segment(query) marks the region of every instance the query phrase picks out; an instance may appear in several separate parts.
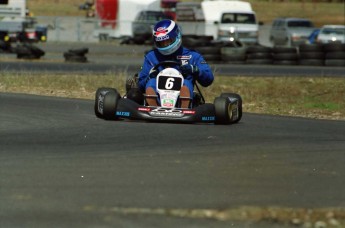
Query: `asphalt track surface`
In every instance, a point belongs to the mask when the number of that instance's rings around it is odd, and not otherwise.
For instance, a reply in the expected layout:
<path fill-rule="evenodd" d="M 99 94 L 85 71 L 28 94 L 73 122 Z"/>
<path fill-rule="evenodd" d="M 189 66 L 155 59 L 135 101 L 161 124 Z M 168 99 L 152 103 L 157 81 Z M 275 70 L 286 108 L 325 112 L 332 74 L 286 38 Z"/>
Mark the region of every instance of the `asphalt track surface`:
<path fill-rule="evenodd" d="M 229 220 L 221 221 L 204 217 L 176 216 L 172 211 L 180 213 L 202 209 L 218 210 L 238 208 L 244 206 L 294 208 L 311 208 L 345 207 L 345 122 L 249 114 L 245 113 L 240 124 L 228 126 L 217 126 L 210 124 L 170 124 L 129 121 L 106 121 L 98 119 L 93 115 L 93 101 L 14 94 L 0 93 L 0 227 L 175 227 L 289 227 L 289 225 L 278 223 Z M 12 55 L 2 55 L 0 65 L 2 71 L 62 72 L 93 72 L 97 73 L 123 71 L 136 72 L 142 62 L 142 55 L 148 47 L 100 45 L 90 46 L 89 63 L 64 63 L 61 51 L 84 46 L 72 44 L 47 44 L 42 47 L 46 52 L 45 58 L 35 61 L 19 61 Z M 258 66 L 211 64 L 217 74 L 259 76 L 319 76 L 344 77 L 343 68 L 309 67 Z"/>
<path fill-rule="evenodd" d="M 209 124 L 175 124 L 128 121 L 106 121 L 96 118 L 93 112 L 93 101 L 84 100 L 0 93 L 0 143 L 1 147 L 0 166 L 0 227 L 288 227 L 280 224 L 227 221 L 211 219 L 174 216 L 168 211 L 174 209 L 228 209 L 242 206 L 310 208 L 345 207 L 345 122 L 249 114 L 245 113 L 240 124 L 225 126 Z M 164 209 L 166 213 L 160 214 L 152 213 L 158 209 Z M 129 214 L 127 209 L 134 209 Z"/>

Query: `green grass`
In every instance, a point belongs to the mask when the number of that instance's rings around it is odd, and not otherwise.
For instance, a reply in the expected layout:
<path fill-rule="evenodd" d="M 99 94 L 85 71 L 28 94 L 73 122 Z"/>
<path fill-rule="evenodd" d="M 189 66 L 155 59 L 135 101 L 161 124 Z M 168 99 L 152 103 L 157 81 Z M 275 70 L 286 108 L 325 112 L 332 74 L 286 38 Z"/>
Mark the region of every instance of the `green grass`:
<path fill-rule="evenodd" d="M 223 92 L 235 92 L 240 94 L 243 99 L 243 107 L 245 112 L 271 114 L 276 115 L 299 116 L 314 118 L 341 119 L 345 119 L 345 84 L 343 78 L 325 78 L 319 77 L 315 78 L 303 77 L 227 77 L 217 76 L 212 86 L 201 89 L 207 101 L 212 103 L 214 98 Z M 15 92 L 53 96 L 89 99 L 94 99 L 94 94 L 98 87 L 110 87 L 117 88 L 122 96 L 125 92 L 125 73 L 121 73 L 109 72 L 104 75 L 98 75 L 87 73 L 77 75 L 73 74 L 60 74 L 56 75 L 51 73 L 47 74 L 41 73 L 11 73 L 2 71 L 0 74 L 0 92 Z"/>

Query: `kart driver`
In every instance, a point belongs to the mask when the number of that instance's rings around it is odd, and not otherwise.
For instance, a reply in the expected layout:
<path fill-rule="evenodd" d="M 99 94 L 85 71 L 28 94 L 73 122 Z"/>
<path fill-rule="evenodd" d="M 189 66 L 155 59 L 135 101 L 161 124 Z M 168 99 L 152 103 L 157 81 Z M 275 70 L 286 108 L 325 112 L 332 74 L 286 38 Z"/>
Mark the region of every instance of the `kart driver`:
<path fill-rule="evenodd" d="M 163 61 L 171 60 L 181 62 L 180 71 L 184 77 L 184 84 L 180 91 L 180 97 L 189 98 L 191 99 L 181 99 L 181 108 L 188 108 L 193 94 L 195 80 L 199 82 L 199 84 L 205 87 L 210 86 L 214 79 L 213 73 L 201 54 L 197 52 L 188 49 L 182 46 L 182 35 L 179 26 L 174 21 L 165 19 L 165 20 L 160 21 L 153 27 L 153 40 L 155 48 L 147 53 L 144 58 L 144 62 L 138 80 L 140 90 L 145 91 L 146 95 L 153 95 L 153 97 L 146 97 L 146 100 L 149 106 L 158 106 L 158 100 L 156 97 L 156 77 L 159 72 L 158 70 L 153 72 L 151 70 L 154 66 Z"/>

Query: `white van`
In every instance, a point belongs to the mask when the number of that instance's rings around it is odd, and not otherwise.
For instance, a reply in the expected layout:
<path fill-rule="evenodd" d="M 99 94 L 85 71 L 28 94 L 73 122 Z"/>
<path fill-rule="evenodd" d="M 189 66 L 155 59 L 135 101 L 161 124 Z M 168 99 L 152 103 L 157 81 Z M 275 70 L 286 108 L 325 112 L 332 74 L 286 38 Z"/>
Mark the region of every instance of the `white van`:
<path fill-rule="evenodd" d="M 255 13 L 252 9 L 250 2 L 231 0 L 204 0 L 204 2 L 191 4 L 183 3 L 178 3 L 176 9 L 177 22 L 181 25 L 184 34 L 199 35 L 213 36 L 215 40 L 230 41 L 234 41 L 230 39 L 237 39 L 244 43 L 251 44 L 258 44 L 258 32 L 259 28 Z M 186 21 L 186 15 L 190 15 Z M 202 12 L 202 16 L 200 16 L 200 12 Z M 193 22 L 194 26 L 190 24 Z"/>

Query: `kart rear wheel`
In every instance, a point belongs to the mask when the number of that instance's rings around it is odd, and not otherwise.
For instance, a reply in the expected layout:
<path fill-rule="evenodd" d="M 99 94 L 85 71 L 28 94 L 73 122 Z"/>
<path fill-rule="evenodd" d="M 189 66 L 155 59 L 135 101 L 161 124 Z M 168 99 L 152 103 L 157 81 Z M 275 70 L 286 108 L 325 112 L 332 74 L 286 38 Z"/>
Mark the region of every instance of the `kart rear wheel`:
<path fill-rule="evenodd" d="M 229 100 L 232 100 L 237 99 L 238 101 L 238 114 L 236 119 L 231 122 L 232 123 L 236 123 L 240 121 L 242 117 L 242 98 L 239 94 L 233 93 L 223 93 L 219 96 L 222 97 L 227 97 L 231 99 Z"/>
<path fill-rule="evenodd" d="M 108 120 L 115 120 L 119 118 L 116 116 L 116 112 L 118 101 L 120 98 L 120 96 L 116 89 L 110 88 L 100 88 L 96 91 L 95 100 L 95 104 L 94 108 L 95 114 L 97 117 L 102 118 Z"/>

